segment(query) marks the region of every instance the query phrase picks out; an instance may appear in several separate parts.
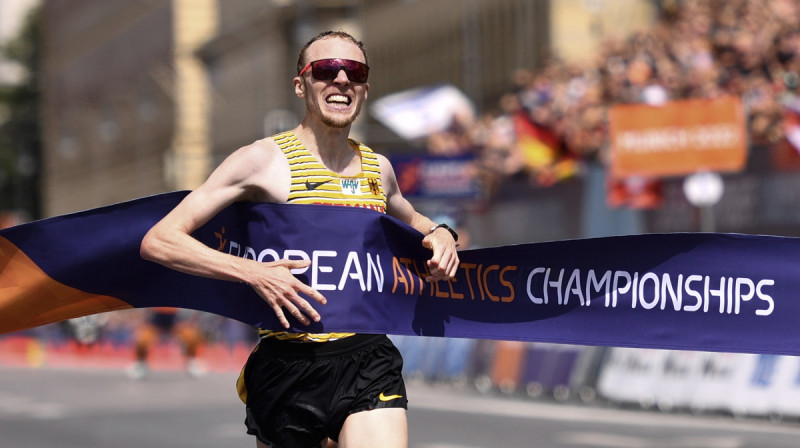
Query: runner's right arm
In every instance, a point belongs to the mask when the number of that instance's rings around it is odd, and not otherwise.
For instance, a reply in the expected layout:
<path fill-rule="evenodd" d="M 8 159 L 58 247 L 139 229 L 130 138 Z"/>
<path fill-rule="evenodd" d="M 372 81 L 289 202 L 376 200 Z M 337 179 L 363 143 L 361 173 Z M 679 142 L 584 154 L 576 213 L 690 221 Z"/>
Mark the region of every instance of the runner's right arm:
<path fill-rule="evenodd" d="M 206 182 L 188 195 L 146 234 L 141 244 L 140 251 L 142 257 L 182 272 L 210 278 L 247 283 L 269 304 L 284 327 L 288 329 L 289 323 L 284 313 L 284 309 L 305 325 L 320 318 L 318 314 L 302 294 L 323 304 L 327 301 L 320 293 L 296 279 L 291 273 L 291 269 L 307 267 L 310 261 L 302 260 L 279 260 L 274 262 L 264 263 L 227 254 L 208 247 L 191 236 L 193 232 L 230 204 L 239 200 L 277 200 L 289 184 L 281 174 L 281 162 L 271 147 L 259 141 L 234 152 L 210 175 Z"/>

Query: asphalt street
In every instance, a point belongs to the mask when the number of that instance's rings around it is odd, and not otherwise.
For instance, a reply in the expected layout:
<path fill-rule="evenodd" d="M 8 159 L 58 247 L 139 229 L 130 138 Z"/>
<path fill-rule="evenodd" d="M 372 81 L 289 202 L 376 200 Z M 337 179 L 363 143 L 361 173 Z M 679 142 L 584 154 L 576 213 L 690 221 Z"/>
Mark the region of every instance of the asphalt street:
<path fill-rule="evenodd" d="M 0 367 L 0 447 L 5 448 L 180 447 L 254 447 L 256 442 L 244 432 L 242 406 L 234 392 L 235 373 L 215 373 L 196 379 L 174 371 L 155 372 L 143 381 L 132 381 L 119 369 L 42 369 Z M 409 404 L 410 448 L 490 448 L 499 447 L 568 448 L 797 448 L 800 438 L 800 421 L 773 422 L 749 419 L 738 420 L 728 416 L 698 416 L 535 401 L 526 398 L 479 394 L 470 388 L 436 387 L 419 383 L 409 383 Z"/>

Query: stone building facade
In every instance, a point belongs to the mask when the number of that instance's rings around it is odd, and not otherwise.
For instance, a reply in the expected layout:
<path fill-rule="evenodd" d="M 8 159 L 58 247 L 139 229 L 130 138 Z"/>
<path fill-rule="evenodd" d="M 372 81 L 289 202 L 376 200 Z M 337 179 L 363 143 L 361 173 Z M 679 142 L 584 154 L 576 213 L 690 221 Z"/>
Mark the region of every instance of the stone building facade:
<path fill-rule="evenodd" d="M 560 34 L 550 25 L 567 10 L 588 12 L 579 0 L 284 0 L 45 0 L 42 89 L 44 138 L 43 215 L 51 216 L 177 189 L 192 189 L 209 174 L 209 170 L 236 148 L 297 123 L 303 107 L 290 89 L 298 48 L 321 29 L 345 29 L 366 42 L 372 67 L 370 99 L 403 89 L 444 82 L 455 84 L 483 110 L 495 106 L 499 96 L 511 86 L 510 75 L 516 67 L 536 67 L 556 45 L 551 38 Z M 408 144 L 363 113 L 353 131 L 377 150 L 390 150 Z M 622 3 L 649 4 L 644 0 L 626 0 Z"/>

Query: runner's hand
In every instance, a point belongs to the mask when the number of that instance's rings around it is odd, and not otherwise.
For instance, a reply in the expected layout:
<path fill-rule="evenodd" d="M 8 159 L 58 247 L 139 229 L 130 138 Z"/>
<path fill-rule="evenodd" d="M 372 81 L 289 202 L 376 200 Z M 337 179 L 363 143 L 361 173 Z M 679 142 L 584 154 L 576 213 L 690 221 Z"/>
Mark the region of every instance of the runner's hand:
<path fill-rule="evenodd" d="M 295 278 L 291 272 L 292 269 L 306 268 L 311 264 L 310 260 L 279 260 L 274 262 L 260 263 L 263 267 L 259 269 L 257 277 L 248 284 L 268 303 L 275 313 L 283 328 L 291 328 L 285 312 L 293 316 L 304 325 L 309 325 L 312 321 L 319 322 L 321 316 L 301 294 L 312 298 L 322 305 L 326 304 L 327 300 L 322 294 Z"/>
<path fill-rule="evenodd" d="M 423 238 L 422 243 L 424 247 L 432 250 L 433 254 L 431 258 L 427 263 L 430 274 L 426 279 L 427 283 L 442 280 L 449 280 L 455 277 L 459 264 L 459 259 L 456 247 L 458 246 L 452 235 L 445 229 L 437 229 Z"/>

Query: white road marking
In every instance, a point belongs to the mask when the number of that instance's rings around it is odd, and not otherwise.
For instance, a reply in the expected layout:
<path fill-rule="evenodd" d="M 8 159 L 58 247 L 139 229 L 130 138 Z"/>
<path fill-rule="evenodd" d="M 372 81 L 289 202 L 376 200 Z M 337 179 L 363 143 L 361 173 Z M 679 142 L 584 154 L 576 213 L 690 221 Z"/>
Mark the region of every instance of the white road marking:
<path fill-rule="evenodd" d="M 0 417 L 6 416 L 15 417 L 30 418 L 38 420 L 51 420 L 63 418 L 66 414 L 66 409 L 64 405 L 58 403 L 46 402 L 39 402 L 27 397 L 0 391 Z"/>
<path fill-rule="evenodd" d="M 476 396 L 469 390 L 460 395 L 454 395 L 452 391 L 438 390 L 432 387 L 414 385 L 407 386 L 410 403 L 409 407 L 481 415 L 494 415 L 550 421 L 564 421 L 609 424 L 623 424 L 627 426 L 683 428 L 726 428 L 731 431 L 743 433 L 760 433 L 800 435 L 800 428 L 795 426 L 781 425 L 765 425 L 750 423 L 723 417 L 698 417 L 689 415 L 656 413 L 644 411 L 603 408 L 601 412 L 591 407 L 546 403 L 505 398 L 499 399 L 486 396 Z"/>
<path fill-rule="evenodd" d="M 589 432 L 572 432 L 556 435 L 556 440 L 562 443 L 589 447 L 606 448 L 741 448 L 745 446 L 745 441 L 737 437 L 682 437 L 660 438 L 625 436 L 607 433 Z"/>
<path fill-rule="evenodd" d="M 427 444 L 415 445 L 414 448 L 483 448 L 485 447 L 471 445 L 467 445 L 445 444 L 434 443 L 432 444 Z"/>

